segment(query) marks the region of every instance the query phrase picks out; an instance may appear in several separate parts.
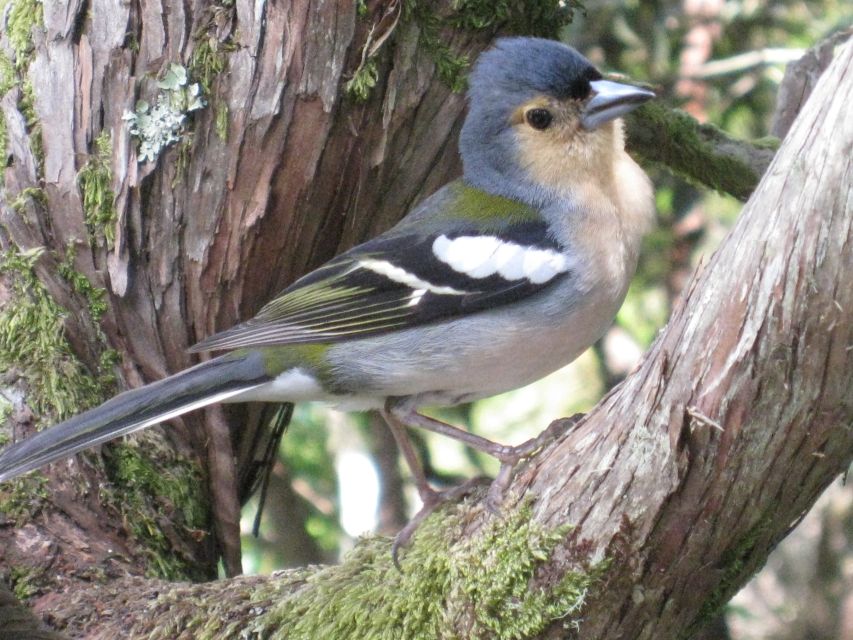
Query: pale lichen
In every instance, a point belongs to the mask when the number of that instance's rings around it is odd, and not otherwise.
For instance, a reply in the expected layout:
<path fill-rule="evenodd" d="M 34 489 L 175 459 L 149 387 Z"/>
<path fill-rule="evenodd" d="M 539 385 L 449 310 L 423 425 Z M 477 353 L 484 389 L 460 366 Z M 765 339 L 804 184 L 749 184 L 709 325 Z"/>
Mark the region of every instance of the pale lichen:
<path fill-rule="evenodd" d="M 140 163 L 155 161 L 162 150 L 168 146 L 182 140 L 186 130 L 187 115 L 193 111 L 203 108 L 206 104 L 202 94 L 202 89 L 199 83 L 190 83 L 186 68 L 181 65 L 172 63 L 162 79 L 156 84 L 161 90 L 153 107 L 145 100 L 138 101 L 134 111 L 126 111 L 123 118 L 128 124 L 130 132 L 138 141 L 137 155 Z"/>

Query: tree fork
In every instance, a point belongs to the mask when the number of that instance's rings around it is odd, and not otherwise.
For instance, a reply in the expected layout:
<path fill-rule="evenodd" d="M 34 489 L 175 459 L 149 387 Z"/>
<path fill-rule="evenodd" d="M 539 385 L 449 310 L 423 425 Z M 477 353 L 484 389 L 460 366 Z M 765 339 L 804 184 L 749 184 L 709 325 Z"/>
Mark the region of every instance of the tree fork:
<path fill-rule="evenodd" d="M 93 569 L 107 576 L 144 572 L 145 556 L 133 551 L 114 511 L 115 526 L 90 512 L 63 470 L 48 485 L 60 509 L 20 526 L 0 526 L 0 561 L 10 569 L 25 565 L 31 545 L 42 540 L 57 561 L 50 570 L 88 586 L 39 598 L 34 604 L 60 629 L 96 636 L 175 637 L 177 628 L 189 638 L 202 631 L 237 637 L 247 629 L 287 638 L 295 616 L 345 633 L 354 624 L 423 630 L 437 624 L 445 633 L 471 637 L 484 629 L 506 637 L 562 636 L 578 621 L 584 638 L 685 637 L 760 566 L 769 551 L 851 458 L 851 287 L 851 130 L 843 115 L 852 95 L 849 42 L 825 75 L 731 236 L 685 295 L 685 301 L 640 368 L 560 443 L 539 455 L 516 479 L 517 503 L 507 505 L 501 520 L 485 515 L 477 504 L 451 508 L 427 521 L 403 561 L 404 575 L 393 570 L 385 541 L 367 541 L 340 567 L 194 585 L 133 578 L 90 584 Z M 183 246 L 201 248 L 191 240 L 213 231 L 187 212 L 212 210 L 235 218 L 220 225 L 204 264 L 186 264 L 187 311 L 197 332 L 228 323 L 271 292 L 248 289 L 280 286 L 255 277 L 246 286 L 236 243 L 246 229 L 270 220 L 266 243 L 302 241 L 288 259 L 256 238 L 248 251 L 267 274 L 276 270 L 267 259 L 288 260 L 282 279 L 392 222 L 407 202 L 439 185 L 454 171 L 452 140 L 462 106 L 435 77 L 419 86 L 415 74 L 395 77 L 398 88 L 417 85 L 412 101 L 402 104 L 399 92 L 389 124 L 361 143 L 380 153 L 380 163 L 410 157 L 403 151 L 424 141 L 437 113 L 447 129 L 413 177 L 380 164 L 359 177 L 354 218 L 321 225 L 322 216 L 298 222 L 287 214 L 330 185 L 311 182 L 315 175 L 340 176 L 339 167 L 324 152 L 301 160 L 320 163 L 299 186 L 300 172 L 285 175 L 276 191 L 253 190 L 232 163 L 249 163 L 269 181 L 288 167 L 274 154 L 254 162 L 216 146 L 213 129 L 202 129 L 205 163 L 191 161 L 182 182 L 170 186 L 176 169 L 161 160 L 162 175 L 143 176 L 127 159 L 129 140 L 114 140 L 120 214 L 129 233 L 110 267 L 113 305 L 130 305 L 106 323 L 111 342 L 126 346 L 147 376 L 186 365 L 181 349 L 190 338 L 182 322 L 183 298 L 162 269 L 185 260 L 169 244 L 149 246 L 147 289 L 164 305 L 157 336 L 117 330 L 153 316 L 154 302 L 123 293 L 121 254 L 131 242 L 140 255 L 146 242 L 184 228 Z M 108 83 L 121 77 L 121 63 L 96 51 L 88 100 L 63 105 L 96 105 L 107 90 L 116 92 L 104 114 L 115 129 L 131 83 Z M 231 111 L 228 143 L 255 150 L 288 130 L 273 108 L 243 134 L 233 131 L 241 116 Z M 53 156 L 60 141 L 47 139 L 44 172 L 60 181 L 47 191 L 47 203 L 74 203 L 68 180 L 84 162 Z M 32 248 L 46 243 L 30 235 L 50 228 L 57 251 L 84 229 L 82 212 L 55 223 L 15 227 Z M 12 196 L 40 184 L 35 154 L 24 152 L 5 174 Z M 325 114 L 313 98 L 295 95 L 299 68 L 293 65 L 285 100 L 293 125 Z M 36 47 L 52 47 L 52 61 L 67 63 L 63 37 L 74 25 L 50 14 L 44 17 L 50 36 Z M 11 139 L 19 147 L 28 134 L 7 94 L 2 104 Z M 106 260 L 95 251 L 76 255 L 78 269 L 96 279 Z M 403 40 L 393 51 L 392 69 L 413 55 L 419 70 L 432 66 Z M 267 28 L 304 26 L 305 14 L 267 16 Z M 476 581 L 464 564 L 490 561 L 492 585 Z M 194 191 L 196 184 L 229 183 L 227 208 L 219 196 Z M 364 108 L 362 123 L 379 122 L 383 100 L 378 93 Z M 163 203 L 161 222 L 146 220 L 140 198 Z M 390 180 L 392 196 L 376 218 L 363 213 L 389 192 L 378 187 Z M 224 281 L 223 305 L 209 310 L 203 304 Z M 24 205 L 34 221 L 49 219 L 33 198 Z M 459 37 L 459 49 L 474 52 L 486 41 Z M 234 64 L 266 64 L 264 50 Z M 138 55 L 144 60 L 156 47 L 144 41 Z M 76 543 L 57 550 L 53 536 Z M 140 373 L 126 366 L 127 378 L 138 381 Z M 179 530 L 169 539 L 183 551 Z M 177 44 L 164 35 L 170 54 Z M 259 35 L 246 27 L 243 38 Z"/>

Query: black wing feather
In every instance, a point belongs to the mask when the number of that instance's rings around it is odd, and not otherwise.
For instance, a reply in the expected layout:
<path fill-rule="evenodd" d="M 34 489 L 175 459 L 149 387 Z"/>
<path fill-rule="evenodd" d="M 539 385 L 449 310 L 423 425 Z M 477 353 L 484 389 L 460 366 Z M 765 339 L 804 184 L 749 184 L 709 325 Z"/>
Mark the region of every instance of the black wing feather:
<path fill-rule="evenodd" d="M 438 234 L 401 234 L 380 237 L 352 249 L 295 282 L 262 309 L 255 318 L 203 340 L 191 349 L 196 351 L 320 342 L 335 342 L 371 336 L 490 309 L 522 300 L 570 274 L 562 273 L 544 283 L 534 283 L 525 278 L 510 280 L 496 274 L 480 278 L 475 278 L 455 270 L 437 258 L 433 251 L 433 244 Z M 560 245 L 548 238 L 543 221 L 526 221 L 503 230 L 499 239 L 527 247 L 558 250 Z M 427 290 L 410 282 L 402 282 L 363 266 L 363 261 L 379 261 L 398 268 L 414 279 L 431 285 Z M 462 228 L 446 236 L 450 238 L 483 234 L 478 230 Z M 454 291 L 441 293 L 442 288 Z"/>

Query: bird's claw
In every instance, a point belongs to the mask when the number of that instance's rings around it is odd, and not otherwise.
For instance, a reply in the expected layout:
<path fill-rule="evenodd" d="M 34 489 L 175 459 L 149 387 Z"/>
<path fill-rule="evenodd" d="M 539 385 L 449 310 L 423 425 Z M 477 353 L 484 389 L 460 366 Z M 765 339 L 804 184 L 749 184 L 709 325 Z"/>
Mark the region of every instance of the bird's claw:
<path fill-rule="evenodd" d="M 504 500 L 506 491 L 512 479 L 514 469 L 521 460 L 530 456 L 551 443 L 570 430 L 580 421 L 584 414 L 576 414 L 566 419 L 553 421 L 548 427 L 537 436 L 515 447 L 506 447 L 505 451 L 496 456 L 501 463 L 500 471 L 492 482 L 485 500 L 485 506 L 488 511 L 497 515 Z"/>
<path fill-rule="evenodd" d="M 575 426 L 584 414 L 577 414 L 567 419 L 554 421 L 539 435 L 517 446 L 502 446 L 489 452 L 500 461 L 501 465 L 498 473 L 494 480 L 482 477 L 477 477 L 458 486 L 442 491 L 436 491 L 426 486 L 419 490 L 423 505 L 421 509 L 397 535 L 393 542 L 391 552 L 394 566 L 402 572 L 399 560 L 399 550 L 408 544 L 417 529 L 426 518 L 444 503 L 455 501 L 468 494 L 476 487 L 489 483 L 489 488 L 484 503 L 485 508 L 490 512 L 497 515 L 504 501 L 506 492 L 512 479 L 514 470 L 518 463 L 554 441 Z"/>
<path fill-rule="evenodd" d="M 399 560 L 399 550 L 406 546 L 421 523 L 438 508 L 445 503 L 456 501 L 473 491 L 477 487 L 491 483 L 489 478 L 480 476 L 467 481 L 455 487 L 441 491 L 436 491 L 431 489 L 427 492 L 423 491 L 420 495 L 423 505 L 416 515 L 396 535 L 392 544 L 391 553 L 393 562 L 396 568 L 402 573 L 402 569 Z"/>

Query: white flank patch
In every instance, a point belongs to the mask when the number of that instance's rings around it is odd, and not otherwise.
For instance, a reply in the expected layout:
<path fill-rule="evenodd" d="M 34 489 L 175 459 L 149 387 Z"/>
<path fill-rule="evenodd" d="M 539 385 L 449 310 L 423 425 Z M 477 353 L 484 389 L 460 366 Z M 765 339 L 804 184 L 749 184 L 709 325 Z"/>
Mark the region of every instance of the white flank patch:
<path fill-rule="evenodd" d="M 468 292 L 458 290 L 448 286 L 436 286 L 397 266 L 387 261 L 366 258 L 358 261 L 358 265 L 363 268 L 388 278 L 393 281 L 403 284 L 417 290 L 423 290 L 417 300 L 427 292 L 449 295 L 464 295 Z M 417 304 L 417 301 L 410 301 L 410 304 Z"/>
<path fill-rule="evenodd" d="M 263 401 L 267 402 L 304 401 L 313 401 L 325 399 L 326 394 L 315 377 L 297 366 L 281 373 L 272 380 L 243 392 L 229 400 L 233 402 Z"/>
<path fill-rule="evenodd" d="M 443 235 L 436 238 L 433 244 L 433 251 L 437 258 L 448 265 L 456 271 L 473 278 L 485 278 L 497 274 L 510 281 L 525 278 L 534 284 L 542 284 L 568 269 L 565 257 L 559 252 L 553 250 L 525 246 L 503 241 L 493 236 L 461 236 L 452 240 Z"/>

